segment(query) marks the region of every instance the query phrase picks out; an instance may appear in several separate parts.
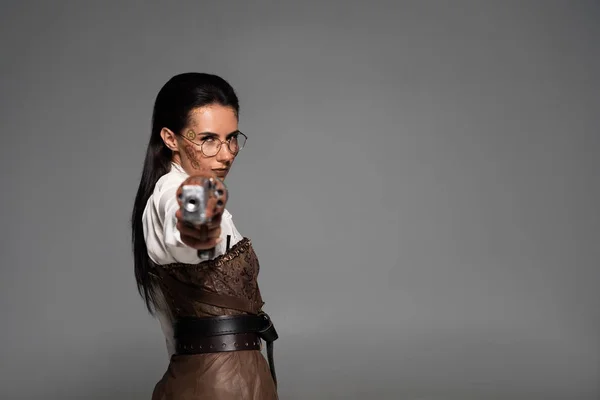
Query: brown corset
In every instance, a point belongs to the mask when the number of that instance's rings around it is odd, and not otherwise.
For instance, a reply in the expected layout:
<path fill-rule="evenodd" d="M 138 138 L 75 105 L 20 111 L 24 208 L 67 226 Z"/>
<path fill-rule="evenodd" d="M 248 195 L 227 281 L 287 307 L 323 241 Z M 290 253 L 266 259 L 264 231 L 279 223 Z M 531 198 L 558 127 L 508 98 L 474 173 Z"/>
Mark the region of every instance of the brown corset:
<path fill-rule="evenodd" d="M 176 319 L 180 317 L 200 317 L 224 315 L 249 314 L 255 314 L 262 310 L 263 303 L 257 281 L 259 270 L 258 259 L 248 238 L 244 238 L 235 244 L 228 252 L 211 260 L 196 264 L 175 263 L 157 266 L 158 282 L 164 294 L 166 302 L 172 315 Z"/>

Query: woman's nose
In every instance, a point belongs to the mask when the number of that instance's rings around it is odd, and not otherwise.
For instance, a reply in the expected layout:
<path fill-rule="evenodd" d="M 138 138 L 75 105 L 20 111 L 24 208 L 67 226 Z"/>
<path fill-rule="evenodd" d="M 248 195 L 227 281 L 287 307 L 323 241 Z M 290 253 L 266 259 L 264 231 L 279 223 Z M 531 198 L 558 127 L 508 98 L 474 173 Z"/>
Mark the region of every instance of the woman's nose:
<path fill-rule="evenodd" d="M 231 161 L 235 157 L 234 155 L 226 144 L 222 144 L 217 154 L 217 160 L 221 162 L 227 161 Z"/>

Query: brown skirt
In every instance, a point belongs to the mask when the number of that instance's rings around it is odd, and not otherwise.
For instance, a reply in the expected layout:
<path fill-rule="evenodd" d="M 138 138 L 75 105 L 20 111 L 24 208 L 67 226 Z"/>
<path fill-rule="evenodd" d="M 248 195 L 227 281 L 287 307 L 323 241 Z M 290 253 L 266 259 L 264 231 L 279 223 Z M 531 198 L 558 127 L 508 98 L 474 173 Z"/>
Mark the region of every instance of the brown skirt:
<path fill-rule="evenodd" d="M 267 360 L 259 350 L 240 350 L 240 351 L 209 353 L 189 355 L 172 355 L 167 371 L 156 385 L 151 400 L 195 400 L 199 399 L 224 400 L 274 400 L 278 399 L 277 391 L 268 366 Z"/>

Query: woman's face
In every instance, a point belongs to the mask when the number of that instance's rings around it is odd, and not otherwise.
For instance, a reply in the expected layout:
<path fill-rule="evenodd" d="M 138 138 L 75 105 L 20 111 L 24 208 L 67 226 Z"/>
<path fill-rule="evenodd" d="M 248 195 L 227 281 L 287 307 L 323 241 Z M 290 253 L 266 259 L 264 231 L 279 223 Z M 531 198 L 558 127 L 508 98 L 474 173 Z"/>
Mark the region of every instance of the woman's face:
<path fill-rule="evenodd" d="M 191 110 L 189 115 L 188 123 L 179 135 L 174 137 L 175 143 L 177 149 L 174 153 L 174 161 L 181 165 L 184 170 L 190 175 L 194 175 L 202 169 L 212 170 L 219 178 L 225 179 L 239 150 L 236 150 L 236 143 L 241 137 L 238 130 L 238 119 L 233 108 L 215 104 Z"/>

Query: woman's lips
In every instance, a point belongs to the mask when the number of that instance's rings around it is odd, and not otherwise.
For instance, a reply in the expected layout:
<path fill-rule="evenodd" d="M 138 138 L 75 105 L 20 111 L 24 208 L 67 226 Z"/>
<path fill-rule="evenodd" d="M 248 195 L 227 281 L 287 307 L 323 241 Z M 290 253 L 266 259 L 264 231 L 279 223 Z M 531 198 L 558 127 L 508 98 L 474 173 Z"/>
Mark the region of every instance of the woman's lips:
<path fill-rule="evenodd" d="M 212 170 L 217 176 L 222 177 L 226 175 L 228 171 L 228 169 L 214 169 Z"/>

